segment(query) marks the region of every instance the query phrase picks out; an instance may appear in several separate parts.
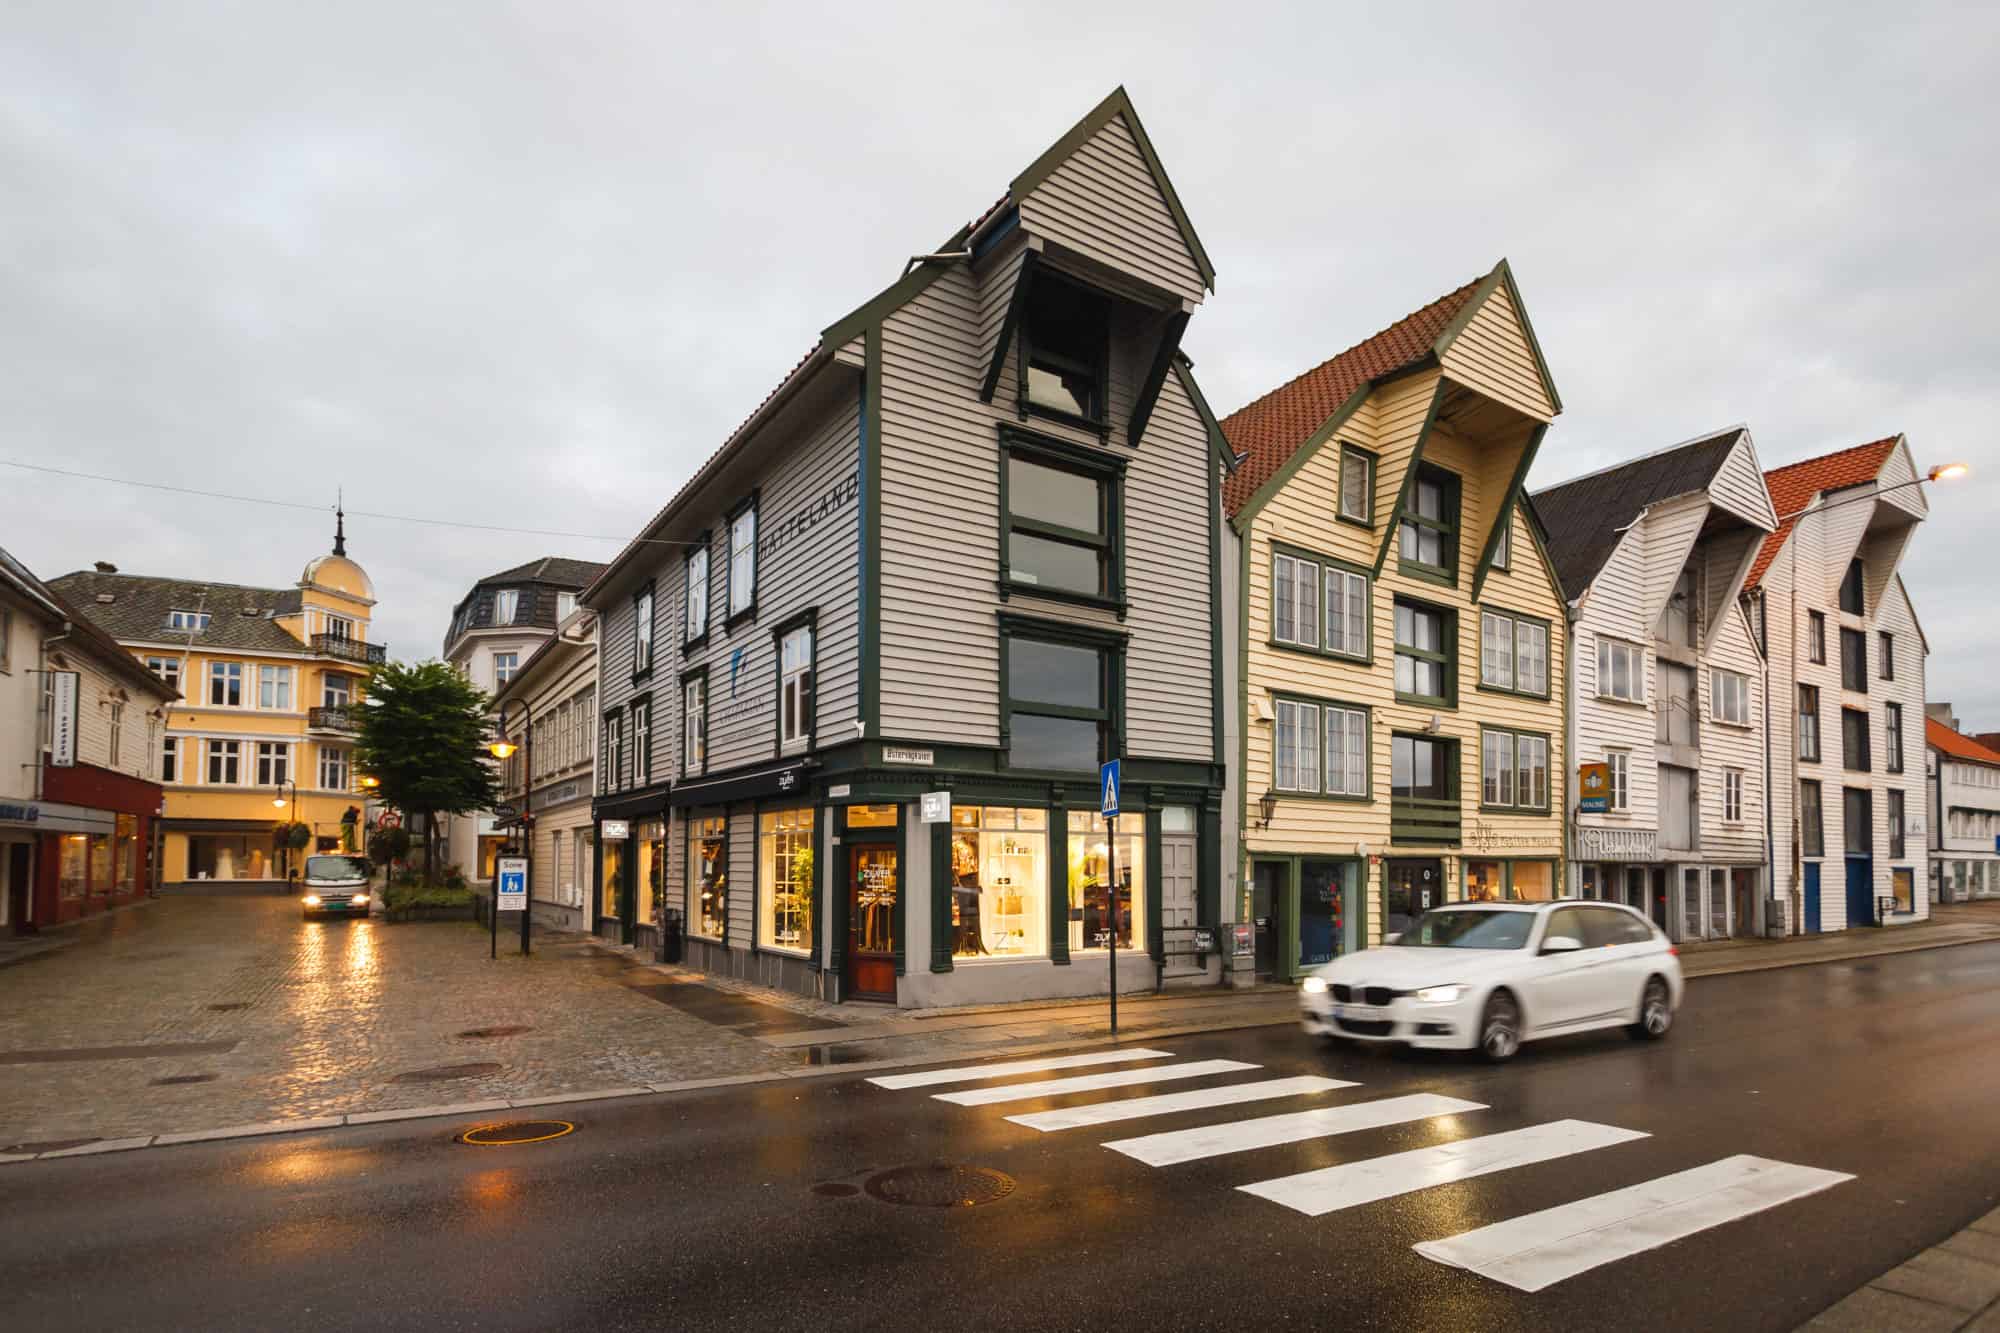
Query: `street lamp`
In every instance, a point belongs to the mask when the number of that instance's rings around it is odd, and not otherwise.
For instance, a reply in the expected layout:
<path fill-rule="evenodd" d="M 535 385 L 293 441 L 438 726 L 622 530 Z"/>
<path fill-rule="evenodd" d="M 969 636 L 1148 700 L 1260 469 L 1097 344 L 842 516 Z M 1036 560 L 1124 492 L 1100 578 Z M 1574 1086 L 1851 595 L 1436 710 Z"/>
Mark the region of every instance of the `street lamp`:
<path fill-rule="evenodd" d="M 522 805 L 517 817 L 518 827 L 524 831 L 523 851 L 531 860 L 532 852 L 532 706 L 524 696 L 502 701 L 499 711 L 500 737 L 488 745 L 489 751 L 494 757 L 505 761 L 522 748 L 506 738 L 507 707 L 518 702 L 523 710 L 525 751 L 524 755 Z M 524 955 L 530 952 L 530 910 L 524 902 L 521 912 L 521 947 Z M 492 913 L 493 920 L 492 935 L 497 943 L 497 921 L 499 897 L 498 873 L 496 867 Z"/>
<path fill-rule="evenodd" d="M 296 778 L 289 779 L 290 798 L 289 802 L 283 794 L 273 797 L 272 805 L 280 810 L 289 808 L 291 812 L 282 836 L 281 847 L 286 879 L 289 884 L 291 877 L 290 859 L 291 841 L 290 825 L 297 822 L 297 795 Z M 282 793 L 286 784 L 281 784 L 280 789 Z"/>

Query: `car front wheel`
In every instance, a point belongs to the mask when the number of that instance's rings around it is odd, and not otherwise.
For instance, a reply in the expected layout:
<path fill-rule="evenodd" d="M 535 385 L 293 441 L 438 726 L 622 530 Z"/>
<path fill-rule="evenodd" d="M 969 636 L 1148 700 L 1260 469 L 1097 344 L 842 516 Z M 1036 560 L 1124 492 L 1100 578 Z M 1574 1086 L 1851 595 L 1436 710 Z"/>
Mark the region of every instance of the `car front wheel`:
<path fill-rule="evenodd" d="M 1628 1028 L 1629 1034 L 1636 1040 L 1656 1041 L 1664 1038 L 1672 1027 L 1674 1016 L 1667 984 L 1656 975 L 1648 980 L 1642 992 L 1638 1010 L 1638 1020 Z"/>
<path fill-rule="evenodd" d="M 1500 1063 L 1511 1059 L 1519 1050 L 1521 1021 L 1518 1003 L 1509 992 L 1499 991 L 1489 998 L 1483 1012 L 1480 1027 L 1479 1050 L 1489 1063 Z"/>

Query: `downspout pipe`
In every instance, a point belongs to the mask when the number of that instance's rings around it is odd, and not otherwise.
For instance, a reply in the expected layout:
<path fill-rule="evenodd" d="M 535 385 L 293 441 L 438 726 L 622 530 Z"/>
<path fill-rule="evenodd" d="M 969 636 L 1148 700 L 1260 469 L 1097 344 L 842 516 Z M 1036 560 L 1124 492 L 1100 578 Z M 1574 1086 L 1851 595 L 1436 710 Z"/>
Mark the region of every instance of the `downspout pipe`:
<path fill-rule="evenodd" d="M 929 262 L 948 262 L 962 260 L 970 260 L 974 253 L 969 249 L 964 250 L 912 255 L 900 276 L 905 277 L 919 265 Z"/>

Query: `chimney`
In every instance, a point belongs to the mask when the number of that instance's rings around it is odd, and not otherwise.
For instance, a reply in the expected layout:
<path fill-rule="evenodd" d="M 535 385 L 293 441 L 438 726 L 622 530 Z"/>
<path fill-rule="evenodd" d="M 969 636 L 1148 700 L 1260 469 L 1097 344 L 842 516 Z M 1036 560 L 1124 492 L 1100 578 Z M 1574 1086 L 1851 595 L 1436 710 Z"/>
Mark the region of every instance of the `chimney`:
<path fill-rule="evenodd" d="M 101 574 L 116 574 L 118 571 L 116 565 L 107 561 L 100 560 L 93 563 L 95 571 Z"/>

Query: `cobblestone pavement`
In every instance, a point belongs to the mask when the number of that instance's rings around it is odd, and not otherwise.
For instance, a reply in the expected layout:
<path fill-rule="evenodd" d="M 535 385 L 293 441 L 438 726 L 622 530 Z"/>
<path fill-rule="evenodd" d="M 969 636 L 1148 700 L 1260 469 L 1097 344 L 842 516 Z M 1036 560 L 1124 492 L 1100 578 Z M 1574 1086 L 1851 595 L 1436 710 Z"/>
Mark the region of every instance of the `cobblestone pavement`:
<path fill-rule="evenodd" d="M 79 945 L 0 970 L 0 1153 L 12 1145 L 166 1132 L 295 1118 L 774 1072 L 803 1065 L 805 1052 L 780 1049 L 655 999 L 670 979 L 572 938 L 543 940 L 529 959 L 503 938 L 499 960 L 489 962 L 487 933 L 471 923 L 304 922 L 289 897 L 175 897 L 95 923 Z M 471 1029 L 522 1028 L 513 1035 L 475 1037 Z M 445 1077 L 398 1078 L 440 1070 Z"/>

